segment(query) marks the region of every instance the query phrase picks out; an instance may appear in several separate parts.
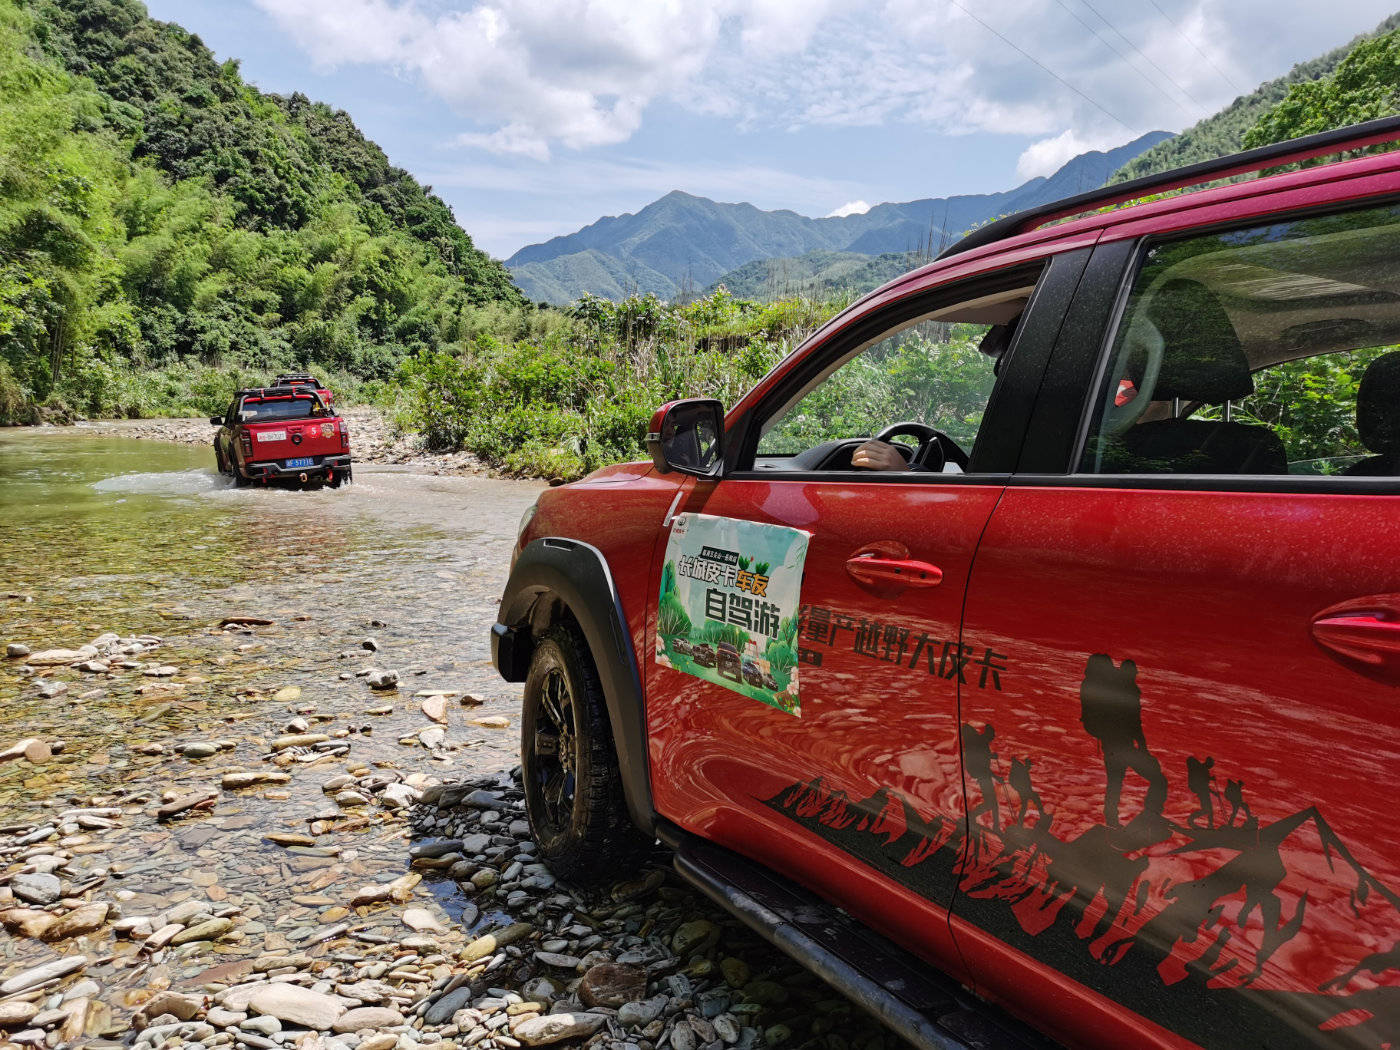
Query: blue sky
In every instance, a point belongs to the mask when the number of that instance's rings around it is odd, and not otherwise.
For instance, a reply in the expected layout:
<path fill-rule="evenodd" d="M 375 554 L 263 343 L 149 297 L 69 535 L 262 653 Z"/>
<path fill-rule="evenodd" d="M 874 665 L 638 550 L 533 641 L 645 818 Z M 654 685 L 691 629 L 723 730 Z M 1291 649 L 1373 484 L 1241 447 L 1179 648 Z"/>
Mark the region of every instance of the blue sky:
<path fill-rule="evenodd" d="M 1294 64 L 1340 44 L 1388 16 L 1393 1 L 1163 0 L 885 0 L 853 4 L 824 0 L 391 0 L 146 0 L 153 16 L 182 23 L 222 58 L 239 58 L 245 78 L 267 91 L 304 93 L 346 110 L 389 157 L 438 191 L 479 245 L 497 257 L 612 214 L 634 211 L 672 189 L 817 216 L 848 206 L 1005 189 L 1053 169 L 1082 150 L 1115 146 L 1153 128 L 1177 131 Z"/>

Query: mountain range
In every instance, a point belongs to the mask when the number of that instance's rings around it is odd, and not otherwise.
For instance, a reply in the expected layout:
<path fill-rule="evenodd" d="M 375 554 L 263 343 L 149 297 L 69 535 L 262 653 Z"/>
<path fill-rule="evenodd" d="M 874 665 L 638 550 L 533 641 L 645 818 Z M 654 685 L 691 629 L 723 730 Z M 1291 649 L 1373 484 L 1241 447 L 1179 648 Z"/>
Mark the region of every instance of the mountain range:
<path fill-rule="evenodd" d="M 703 289 L 730 272 L 755 260 L 799 256 L 818 251 L 870 256 L 936 249 L 977 225 L 997 217 L 1098 187 L 1123 165 L 1170 136 L 1155 130 L 1111 151 L 1092 151 L 1075 157 L 1050 176 L 1034 178 L 1009 191 L 880 204 L 863 213 L 842 217 L 810 218 L 789 210 L 764 211 L 748 203 L 721 203 L 675 190 L 636 212 L 603 218 L 576 232 L 522 248 L 506 261 L 515 281 L 530 299 L 563 305 L 589 293 L 614 300 L 649 292 L 668 300 Z"/>

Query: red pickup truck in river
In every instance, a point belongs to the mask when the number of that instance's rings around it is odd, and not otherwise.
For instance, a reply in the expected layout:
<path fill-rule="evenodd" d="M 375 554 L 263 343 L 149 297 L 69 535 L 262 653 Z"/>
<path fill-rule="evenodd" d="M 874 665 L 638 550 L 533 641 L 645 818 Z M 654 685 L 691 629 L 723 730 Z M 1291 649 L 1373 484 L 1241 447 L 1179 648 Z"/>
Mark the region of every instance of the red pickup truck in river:
<path fill-rule="evenodd" d="M 214 442 L 218 471 L 232 476 L 237 486 L 281 480 L 335 487 L 352 480 L 349 434 L 345 421 L 329 409 L 316 390 L 307 385 L 287 386 L 238 390 L 225 415 L 211 418 L 210 423 L 220 428 Z"/>

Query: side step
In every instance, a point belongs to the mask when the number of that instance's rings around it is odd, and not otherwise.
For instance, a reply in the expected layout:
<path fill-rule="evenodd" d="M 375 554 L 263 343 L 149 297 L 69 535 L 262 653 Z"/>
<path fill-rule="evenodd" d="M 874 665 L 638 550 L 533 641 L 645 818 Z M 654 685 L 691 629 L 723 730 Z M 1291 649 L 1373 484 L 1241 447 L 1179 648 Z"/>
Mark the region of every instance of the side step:
<path fill-rule="evenodd" d="M 962 986 L 814 894 L 754 862 L 669 826 L 661 837 L 675 849 L 673 867 L 687 881 L 759 934 L 873 1015 L 920 1050 L 1055 1050 L 1056 1045 L 978 998 Z"/>

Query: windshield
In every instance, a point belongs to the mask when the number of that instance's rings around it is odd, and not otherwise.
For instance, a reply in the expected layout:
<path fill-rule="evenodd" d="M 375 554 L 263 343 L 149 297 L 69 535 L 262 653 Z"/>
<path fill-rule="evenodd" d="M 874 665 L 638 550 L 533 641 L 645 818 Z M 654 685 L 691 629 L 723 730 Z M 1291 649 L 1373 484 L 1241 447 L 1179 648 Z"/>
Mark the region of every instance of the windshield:
<path fill-rule="evenodd" d="M 244 422 L 298 419 L 324 415 L 324 410 L 315 398 L 307 397 L 288 397 L 263 400 L 245 399 L 240 407 L 239 418 Z"/>

